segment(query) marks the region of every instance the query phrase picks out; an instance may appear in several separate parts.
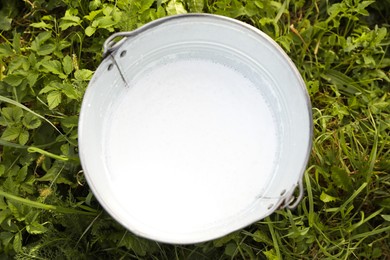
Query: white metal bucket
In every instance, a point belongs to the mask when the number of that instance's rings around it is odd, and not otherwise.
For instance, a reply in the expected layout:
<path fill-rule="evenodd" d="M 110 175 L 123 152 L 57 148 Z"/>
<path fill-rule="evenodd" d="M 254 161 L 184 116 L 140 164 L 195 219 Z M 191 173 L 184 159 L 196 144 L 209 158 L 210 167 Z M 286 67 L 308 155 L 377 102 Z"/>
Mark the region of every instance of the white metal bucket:
<path fill-rule="evenodd" d="M 242 228 L 269 215 L 277 209 L 283 207 L 295 207 L 303 195 L 302 178 L 311 148 L 312 124 L 311 107 L 305 85 L 294 64 L 277 44 L 269 37 L 257 29 L 239 21 L 221 16 L 201 14 L 188 14 L 159 19 L 131 32 L 117 33 L 111 36 L 104 45 L 104 58 L 89 85 L 83 100 L 79 124 L 79 149 L 82 166 L 89 185 L 98 200 L 108 213 L 126 228 L 138 235 L 163 242 L 184 244 L 211 240 Z M 294 201 L 293 194 L 298 185 L 300 192 Z M 118 37 L 125 37 L 119 41 L 114 41 Z"/>

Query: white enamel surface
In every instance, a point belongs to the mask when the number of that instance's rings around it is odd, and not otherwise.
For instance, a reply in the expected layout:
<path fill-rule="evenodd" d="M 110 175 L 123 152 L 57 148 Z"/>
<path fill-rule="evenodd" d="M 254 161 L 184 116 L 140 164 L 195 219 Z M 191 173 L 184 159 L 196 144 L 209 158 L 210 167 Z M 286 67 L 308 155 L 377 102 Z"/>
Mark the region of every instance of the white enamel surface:
<path fill-rule="evenodd" d="M 173 62 L 151 69 L 125 92 L 117 107 L 113 111 L 112 121 L 109 125 L 106 149 L 109 166 L 111 188 L 115 191 L 115 198 L 127 209 L 129 214 L 157 229 L 163 229 L 167 232 L 187 233 L 234 216 L 247 209 L 266 186 L 266 181 L 273 171 L 277 147 L 276 129 L 271 112 L 257 88 L 239 73 L 222 65 L 202 60 L 187 60 Z"/>
<path fill-rule="evenodd" d="M 272 213 L 282 201 L 281 193 L 289 194 L 301 178 L 307 159 L 311 135 L 311 118 L 308 101 L 302 80 L 290 61 L 270 39 L 254 29 L 233 20 L 212 16 L 189 16 L 174 19 L 148 29 L 125 42 L 113 56 L 122 72 L 115 66 L 108 71 L 111 60 L 107 59 L 102 62 L 88 88 L 83 103 L 79 126 L 80 157 L 88 183 L 101 204 L 116 220 L 136 234 L 160 241 L 174 243 L 193 243 L 213 239 L 243 227 Z M 124 57 L 119 56 L 123 50 L 128 51 Z"/>

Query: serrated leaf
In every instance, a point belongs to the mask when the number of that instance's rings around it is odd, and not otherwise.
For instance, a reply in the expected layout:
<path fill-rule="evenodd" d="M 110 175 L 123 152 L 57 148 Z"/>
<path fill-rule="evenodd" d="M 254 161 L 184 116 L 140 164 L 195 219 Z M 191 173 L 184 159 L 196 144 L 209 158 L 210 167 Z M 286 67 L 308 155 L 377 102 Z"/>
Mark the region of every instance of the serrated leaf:
<path fill-rule="evenodd" d="M 60 104 L 62 99 L 62 95 L 60 91 L 53 91 L 48 94 L 47 99 L 50 111 L 51 110 L 55 108 Z"/>
<path fill-rule="evenodd" d="M 39 94 L 44 94 L 52 91 L 59 90 L 59 86 L 58 88 L 57 83 L 58 85 L 61 83 L 55 82 L 51 82 L 50 84 L 46 86 L 42 89 L 40 90 Z"/>
<path fill-rule="evenodd" d="M 12 214 L 15 218 L 16 219 L 19 221 L 23 221 L 24 220 L 24 216 L 21 211 L 20 207 L 14 204 L 9 201 L 8 202 L 8 207 L 10 210 Z"/>
<path fill-rule="evenodd" d="M 4 57 L 12 55 L 14 53 L 12 49 L 9 44 L 5 43 L 1 43 L 0 46 L 0 57 Z"/>
<path fill-rule="evenodd" d="M 65 94 L 68 98 L 77 100 L 80 97 L 75 89 L 72 84 L 63 84 L 61 89 L 63 94 Z"/>
<path fill-rule="evenodd" d="M 10 75 L 6 75 L 8 76 L 4 77 L 3 81 L 12 86 L 15 87 L 19 86 L 22 82 L 25 77 L 21 75 L 16 75 L 12 74 Z"/>
<path fill-rule="evenodd" d="M 237 250 L 237 244 L 235 243 L 230 243 L 226 245 L 224 253 L 228 256 L 233 257 L 234 257 L 235 254 Z"/>
<path fill-rule="evenodd" d="M 142 239 L 136 237 L 128 233 L 127 232 L 126 236 L 121 239 L 119 244 L 117 245 L 119 246 L 123 246 L 134 251 L 137 255 L 141 256 L 145 256 L 146 255 L 146 251 L 145 249 L 142 245 Z"/>
<path fill-rule="evenodd" d="M 145 1 L 141 1 L 140 12 L 143 12 L 147 10 L 151 7 L 155 0 L 143 0 Z"/>
<path fill-rule="evenodd" d="M 94 1 L 90 1 L 89 6 L 89 10 L 93 11 L 97 9 L 101 6 L 101 0 L 92 0 Z"/>
<path fill-rule="evenodd" d="M 92 24 L 93 27 L 100 28 L 108 29 L 116 24 L 116 22 L 112 20 L 111 16 L 102 16 L 104 17 L 99 17 L 94 20 Z"/>
<path fill-rule="evenodd" d="M 329 195 L 324 192 L 322 192 L 320 196 L 320 200 L 324 202 L 324 203 L 333 202 L 331 201 L 335 201 L 338 199 L 334 197 Z"/>
<path fill-rule="evenodd" d="M 38 222 L 34 222 L 26 226 L 26 229 L 28 233 L 33 234 L 41 234 L 47 232 L 48 229 L 41 224 L 37 223 Z"/>
<path fill-rule="evenodd" d="M 190 12 L 198 13 L 202 13 L 203 12 L 204 4 L 204 0 L 188 0 L 186 1 Z"/>
<path fill-rule="evenodd" d="M 232 240 L 234 240 L 237 236 L 237 232 L 235 232 L 230 234 L 229 234 L 220 238 L 216 239 L 213 241 L 213 245 L 216 247 L 221 247 L 225 245 Z"/>
<path fill-rule="evenodd" d="M 42 63 L 41 66 L 45 68 L 50 72 L 57 75 L 63 75 L 61 62 L 57 60 L 49 60 L 49 61 Z"/>
<path fill-rule="evenodd" d="M 75 26 L 79 26 L 81 24 L 81 20 L 80 17 L 76 16 L 66 16 L 62 18 L 61 19 L 60 23 L 59 28 L 63 31 L 69 28 L 70 27 Z"/>
<path fill-rule="evenodd" d="M 39 45 L 43 43 L 51 38 L 52 34 L 49 30 L 48 32 L 42 32 L 37 35 L 34 40 L 33 43 L 35 42 L 35 44 Z"/>
<path fill-rule="evenodd" d="M 77 70 L 74 75 L 75 77 L 75 79 L 83 81 L 88 81 L 92 78 L 93 72 L 93 71 L 86 69 L 80 69 L 82 70 Z"/>
<path fill-rule="evenodd" d="M 12 43 L 13 47 L 13 48 L 17 54 L 20 54 L 20 44 L 21 38 L 19 33 L 15 32 L 14 31 L 14 35 Z"/>
<path fill-rule="evenodd" d="M 15 59 L 10 62 L 8 66 L 8 75 L 11 75 L 17 70 L 21 67 L 22 67 L 22 63 L 23 64 L 25 59 L 27 58 L 24 57 L 19 57 Z"/>
<path fill-rule="evenodd" d="M 6 210 L 2 209 L 1 211 L 0 209 L 0 226 L 4 220 L 8 218 L 11 214 L 11 213 L 8 209 Z"/>
<path fill-rule="evenodd" d="M 91 11 L 88 15 L 84 16 L 84 18 L 90 21 L 94 20 L 95 18 L 96 17 L 104 11 L 101 9 L 98 10 L 94 11 Z"/>
<path fill-rule="evenodd" d="M 183 14 L 187 13 L 186 9 L 184 7 L 183 3 L 178 0 L 170 0 L 167 6 L 166 5 L 166 10 L 168 14 L 168 15 Z"/>
<path fill-rule="evenodd" d="M 22 121 L 23 125 L 27 128 L 30 129 L 34 129 L 38 128 L 41 124 L 41 120 L 37 117 L 30 113 L 26 113 Z"/>
<path fill-rule="evenodd" d="M 42 181 L 52 181 L 56 178 L 57 178 L 58 173 L 62 170 L 61 169 L 62 166 L 57 163 L 54 163 L 51 168 L 47 171 L 45 175 L 37 179 L 37 180 Z"/>
<path fill-rule="evenodd" d="M 332 173 L 331 177 L 334 182 L 336 185 L 338 187 L 346 191 L 352 191 L 353 189 L 351 178 L 344 170 L 334 166 L 331 168 Z"/>
<path fill-rule="evenodd" d="M 61 121 L 61 125 L 64 127 L 69 128 L 73 127 L 77 127 L 78 123 L 78 116 L 70 116 L 63 118 Z"/>
<path fill-rule="evenodd" d="M 1 110 L 2 114 L 6 121 L 13 123 L 17 123 L 20 122 L 20 121 L 23 116 L 23 111 L 21 108 L 17 107 L 6 107 Z"/>
<path fill-rule="evenodd" d="M 28 83 L 31 86 L 29 87 L 33 87 L 37 81 L 40 75 L 37 73 L 33 71 L 32 71 L 30 72 L 29 72 L 26 78 Z"/>
<path fill-rule="evenodd" d="M 17 232 L 15 236 L 14 235 L 13 246 L 14 251 L 18 253 L 19 252 L 22 250 L 22 236 L 21 232 Z"/>
<path fill-rule="evenodd" d="M 28 165 L 24 166 L 18 170 L 16 177 L 16 181 L 21 182 L 25 180 L 28 172 L 28 166 L 26 166 Z"/>
<path fill-rule="evenodd" d="M 37 54 L 41 56 L 45 56 L 50 54 L 54 52 L 56 48 L 56 45 L 52 43 L 47 43 L 49 44 L 45 44 L 41 45 L 37 51 Z"/>
<path fill-rule="evenodd" d="M 63 68 L 64 71 L 66 75 L 68 75 L 73 71 L 73 67 L 72 58 L 68 55 L 64 57 L 62 62 Z"/>
<path fill-rule="evenodd" d="M 38 55 L 44 56 L 52 53 L 55 49 L 55 45 L 53 43 L 43 44 L 50 39 L 51 39 L 51 31 L 46 31 L 48 32 L 43 32 L 37 35 L 37 36 L 34 40 L 31 45 L 31 50 L 35 51 Z"/>
<path fill-rule="evenodd" d="M 279 260 L 279 258 L 274 249 L 269 250 L 265 251 L 262 253 L 266 256 L 267 260 Z"/>
<path fill-rule="evenodd" d="M 12 141 L 17 139 L 21 131 L 22 130 L 18 127 L 7 127 L 3 133 L 1 138 L 7 141 Z"/>
<path fill-rule="evenodd" d="M 254 232 L 252 236 L 253 240 L 257 242 L 265 243 L 269 245 L 273 245 L 273 243 L 271 239 L 265 234 L 260 230 L 258 230 Z"/>
<path fill-rule="evenodd" d="M 20 132 L 19 139 L 19 144 L 24 145 L 28 142 L 29 136 L 29 132 L 27 130 L 23 130 Z"/>
<path fill-rule="evenodd" d="M 88 26 L 85 30 L 85 34 L 89 37 L 93 35 L 95 32 L 97 28 L 96 27 Z"/>
<path fill-rule="evenodd" d="M 3 16 L 0 20 L 0 31 L 7 31 L 11 29 L 12 19 L 10 17 L 6 16 L 5 17 Z"/>
<path fill-rule="evenodd" d="M 29 25 L 35 28 L 47 29 L 49 30 L 53 28 L 54 27 L 50 24 L 46 23 L 43 21 L 36 23 L 32 23 Z"/>
<path fill-rule="evenodd" d="M 12 240 L 14 236 L 13 235 L 11 232 L 0 232 L 0 239 L 2 243 L 5 246 L 3 247 L 7 247 L 8 245 Z"/>

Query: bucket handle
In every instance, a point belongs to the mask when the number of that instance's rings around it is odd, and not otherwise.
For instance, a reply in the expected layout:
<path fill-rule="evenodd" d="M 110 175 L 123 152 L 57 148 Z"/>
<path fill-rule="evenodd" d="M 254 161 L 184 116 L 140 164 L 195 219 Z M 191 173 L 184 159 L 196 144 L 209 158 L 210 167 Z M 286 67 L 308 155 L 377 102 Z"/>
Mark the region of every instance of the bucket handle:
<path fill-rule="evenodd" d="M 113 34 L 107 38 L 103 45 L 103 58 L 105 58 L 120 47 L 127 38 L 132 36 L 136 34 L 136 29 L 135 31 L 125 32 L 118 32 Z M 115 41 L 116 38 L 120 38 L 118 37 L 123 37 L 121 40 L 117 41 Z"/>
<path fill-rule="evenodd" d="M 299 203 L 302 200 L 304 192 L 303 185 L 303 181 L 304 180 L 300 179 L 297 186 L 294 187 L 289 193 L 284 200 L 284 202 L 281 207 L 281 208 L 294 209 Z M 298 186 L 299 192 L 299 193 L 297 197 L 296 198 L 293 194 L 295 190 Z"/>
<path fill-rule="evenodd" d="M 104 43 L 103 48 L 103 58 L 105 58 L 120 47 L 127 38 L 136 36 L 137 35 L 149 29 L 162 24 L 167 21 L 177 19 L 182 17 L 183 16 L 208 16 L 205 14 L 183 14 L 181 15 L 177 15 L 169 16 L 155 20 L 144 25 L 132 31 L 122 32 L 118 32 L 113 34 L 109 37 L 108 37 Z M 116 40 L 114 39 L 119 37 L 123 37 L 124 38 L 118 41 L 114 41 Z"/>

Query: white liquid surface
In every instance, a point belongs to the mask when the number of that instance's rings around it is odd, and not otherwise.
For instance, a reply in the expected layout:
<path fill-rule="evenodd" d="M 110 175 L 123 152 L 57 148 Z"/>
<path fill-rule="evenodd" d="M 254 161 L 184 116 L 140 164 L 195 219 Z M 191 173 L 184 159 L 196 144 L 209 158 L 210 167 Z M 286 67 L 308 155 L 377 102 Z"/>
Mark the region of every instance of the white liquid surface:
<path fill-rule="evenodd" d="M 245 77 L 233 69 L 205 60 L 186 60 L 173 62 L 151 69 L 137 81 L 133 82 L 116 109 L 108 130 L 108 135 L 106 155 L 110 173 L 112 189 L 118 201 L 131 217 L 157 230 L 182 233 L 206 228 L 246 210 L 267 187 L 274 165 L 277 144 L 276 129 L 271 112 L 259 90 Z"/>

